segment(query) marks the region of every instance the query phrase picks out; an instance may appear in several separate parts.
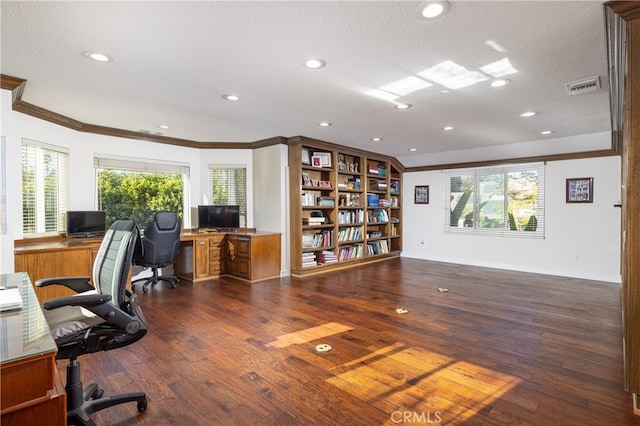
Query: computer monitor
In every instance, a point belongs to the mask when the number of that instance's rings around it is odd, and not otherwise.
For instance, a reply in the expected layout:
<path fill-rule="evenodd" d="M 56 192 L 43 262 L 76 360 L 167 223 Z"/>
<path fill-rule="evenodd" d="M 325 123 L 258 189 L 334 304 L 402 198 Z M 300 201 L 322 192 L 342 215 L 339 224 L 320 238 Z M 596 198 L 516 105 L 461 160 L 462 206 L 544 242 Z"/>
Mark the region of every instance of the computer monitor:
<path fill-rule="evenodd" d="M 106 215 L 105 211 L 66 211 L 66 235 L 69 237 L 83 238 L 99 236 L 103 235 L 106 230 Z"/>
<path fill-rule="evenodd" d="M 240 208 L 238 205 L 230 206 L 200 205 L 198 208 L 198 228 L 232 229 L 239 227 L 240 217 Z"/>

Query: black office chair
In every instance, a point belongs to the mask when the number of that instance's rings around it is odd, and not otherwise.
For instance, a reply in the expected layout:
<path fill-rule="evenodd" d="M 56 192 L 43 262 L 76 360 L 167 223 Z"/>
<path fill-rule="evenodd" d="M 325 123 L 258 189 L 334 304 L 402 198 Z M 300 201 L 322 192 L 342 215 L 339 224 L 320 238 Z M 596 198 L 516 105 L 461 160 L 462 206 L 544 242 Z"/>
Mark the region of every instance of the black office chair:
<path fill-rule="evenodd" d="M 36 281 L 36 286 L 64 285 L 79 294 L 47 300 L 43 305 L 44 313 L 58 348 L 56 359 L 68 359 L 66 391 L 67 395 L 67 420 L 69 425 L 96 425 L 89 416 L 95 412 L 119 404 L 136 401 L 139 413 L 147 408 L 147 399 L 145 393 L 139 392 L 103 397 L 103 392 L 95 382 L 83 389 L 79 364 L 77 357 L 84 354 L 115 349 L 134 343 L 147 333 L 146 321 L 134 295 L 126 289 L 133 258 L 142 255 L 139 233 L 134 221 L 128 220 L 119 220 L 114 222 L 104 237 L 93 265 L 93 287 L 89 282 L 89 277 L 63 277 L 47 278 Z"/>
<path fill-rule="evenodd" d="M 170 283 L 172 288 L 175 288 L 179 280 L 175 275 L 165 275 L 159 276 L 158 270 L 167 266 L 175 262 L 178 254 L 180 242 L 180 225 L 176 212 L 163 211 L 161 212 L 156 212 L 153 220 L 146 225 L 142 241 L 144 254 L 142 258 L 138 259 L 135 263 L 146 268 L 152 268 L 152 276 L 137 279 L 132 282 L 132 288 L 135 289 L 135 283 L 145 281 L 143 285 L 143 292 L 146 293 L 149 285 L 155 284 L 161 281 L 166 281 Z"/>

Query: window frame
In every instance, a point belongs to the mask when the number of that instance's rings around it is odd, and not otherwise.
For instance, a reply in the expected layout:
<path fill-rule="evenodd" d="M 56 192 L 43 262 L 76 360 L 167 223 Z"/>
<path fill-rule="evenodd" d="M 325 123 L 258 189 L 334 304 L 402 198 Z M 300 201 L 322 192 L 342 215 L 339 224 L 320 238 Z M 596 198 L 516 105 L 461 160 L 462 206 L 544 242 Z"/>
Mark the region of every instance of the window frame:
<path fill-rule="evenodd" d="M 29 236 L 42 235 L 54 235 L 64 231 L 66 227 L 66 212 L 69 208 L 69 149 L 64 147 L 45 143 L 22 137 L 21 149 L 22 185 L 22 225 L 23 235 Z M 54 195 L 56 207 L 55 230 L 47 229 L 48 225 L 46 215 L 47 191 L 36 189 L 45 184 L 44 155 L 56 155 L 56 163 L 57 175 Z M 29 185 L 24 179 L 30 179 L 30 175 L 24 171 L 26 166 L 35 170 L 34 182 L 30 183 L 34 186 L 33 195 L 25 190 L 25 185 Z M 30 218 L 24 208 L 25 204 L 34 203 L 34 217 Z M 34 158 L 34 163 L 30 163 L 32 155 Z M 25 197 L 33 198 L 25 202 Z M 33 222 L 33 226 L 29 225 Z"/>
<path fill-rule="evenodd" d="M 105 154 L 94 154 L 95 185 L 95 209 L 100 203 L 98 191 L 98 177 L 99 171 L 104 169 L 126 171 L 140 173 L 157 173 L 178 174 L 182 175 L 183 185 L 182 227 L 191 222 L 190 195 L 190 166 L 186 163 L 165 161 L 152 159 L 144 159 L 109 155 Z M 145 224 L 137 224 L 141 227 Z"/>
<path fill-rule="evenodd" d="M 240 200 L 235 204 L 228 204 L 231 205 L 240 205 L 240 228 L 244 228 L 248 227 L 248 187 L 247 183 L 248 175 L 248 169 L 247 165 L 209 164 L 207 170 L 207 197 L 211 205 L 215 205 L 213 190 L 214 169 L 215 170 L 219 169 L 224 170 L 228 173 L 234 170 L 244 170 L 244 188 L 243 190 L 244 200 Z M 227 193 L 229 193 L 229 186 L 227 186 Z M 237 197 L 237 194 L 233 195 Z"/>
<path fill-rule="evenodd" d="M 540 239 L 545 239 L 545 163 L 525 163 L 521 164 L 513 164 L 500 166 L 450 170 L 443 171 L 443 189 L 445 199 L 443 209 L 444 217 L 443 230 L 444 234 L 461 235 L 470 235 Z M 471 197 L 473 208 L 473 226 L 451 226 L 451 215 L 452 211 L 451 200 L 451 180 L 455 177 L 465 177 L 473 179 L 473 188 L 478 188 L 480 177 L 490 175 L 500 175 L 504 175 L 503 193 L 504 205 L 504 226 L 499 228 L 488 228 L 478 227 L 479 210 L 480 200 L 475 189 Z M 533 171 L 537 173 L 536 185 L 537 195 L 535 203 L 535 213 L 537 225 L 535 230 L 511 230 L 509 222 L 509 175 L 513 173 Z"/>

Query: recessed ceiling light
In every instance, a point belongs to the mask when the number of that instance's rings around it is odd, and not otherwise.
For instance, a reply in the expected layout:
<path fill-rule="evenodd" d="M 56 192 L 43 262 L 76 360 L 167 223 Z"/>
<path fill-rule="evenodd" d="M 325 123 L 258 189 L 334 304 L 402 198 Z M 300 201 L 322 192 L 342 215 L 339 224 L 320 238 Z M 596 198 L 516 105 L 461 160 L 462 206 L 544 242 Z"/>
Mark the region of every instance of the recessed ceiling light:
<path fill-rule="evenodd" d="M 239 97 L 235 95 L 227 94 L 228 95 L 223 95 L 222 98 L 226 100 L 233 101 L 238 101 L 240 99 Z"/>
<path fill-rule="evenodd" d="M 371 139 L 371 141 L 376 142 L 382 141 L 382 138 L 378 137 L 375 137 Z"/>
<path fill-rule="evenodd" d="M 422 4 L 418 11 L 418 16 L 424 19 L 433 19 L 447 12 L 449 8 L 449 3 L 446 1 L 429 1 Z"/>
<path fill-rule="evenodd" d="M 416 152 L 417 150 L 417 148 L 411 148 L 407 150 L 411 152 Z"/>
<path fill-rule="evenodd" d="M 528 111 L 521 114 L 520 113 L 520 117 L 527 118 L 527 117 L 531 117 L 537 115 L 537 112 L 533 111 Z"/>
<path fill-rule="evenodd" d="M 319 126 L 324 127 L 328 127 L 332 125 L 332 123 L 328 122 L 321 122 L 320 121 Z"/>
<path fill-rule="evenodd" d="M 312 58 L 305 61 L 305 66 L 310 69 L 317 69 L 322 68 L 327 64 L 324 60 L 316 58 Z"/>
<path fill-rule="evenodd" d="M 546 131 L 542 131 L 541 134 L 544 135 L 548 135 L 554 133 L 552 130 L 544 130 Z"/>
<path fill-rule="evenodd" d="M 449 131 L 454 130 L 454 127 L 452 126 L 447 126 L 443 128 L 445 131 Z"/>
<path fill-rule="evenodd" d="M 157 127 L 161 129 L 169 129 L 169 126 L 167 125 L 158 125 Z"/>
<path fill-rule="evenodd" d="M 402 110 L 411 108 L 413 106 L 410 104 L 405 104 L 399 103 L 397 104 L 396 104 L 395 108 L 398 109 Z"/>
<path fill-rule="evenodd" d="M 107 62 L 112 62 L 113 60 L 111 57 L 105 54 L 98 52 L 90 51 L 86 51 L 81 54 L 87 58 L 94 61 L 106 63 Z"/>
<path fill-rule="evenodd" d="M 511 80 L 507 79 L 496 79 L 491 82 L 490 85 L 492 87 L 498 88 L 499 87 L 503 87 L 509 84 Z"/>

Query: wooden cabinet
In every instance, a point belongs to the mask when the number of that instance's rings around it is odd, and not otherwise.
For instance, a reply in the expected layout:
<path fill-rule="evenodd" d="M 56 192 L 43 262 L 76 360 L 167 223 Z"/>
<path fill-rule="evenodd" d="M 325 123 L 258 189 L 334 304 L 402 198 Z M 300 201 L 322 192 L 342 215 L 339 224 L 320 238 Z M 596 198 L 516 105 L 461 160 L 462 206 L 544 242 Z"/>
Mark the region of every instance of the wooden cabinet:
<path fill-rule="evenodd" d="M 293 275 L 304 275 L 399 255 L 402 249 L 401 229 L 402 211 L 401 206 L 402 166 L 393 158 L 302 137 L 289 138 L 289 146 L 291 242 L 291 267 Z M 314 164 L 313 158 L 321 156 L 320 164 Z"/>
<path fill-rule="evenodd" d="M 18 311 L 0 312 L 0 334 L 3 338 L 0 354 L 0 388 L 0 414 L 2 425 L 66 425 L 66 396 L 63 384 L 56 368 L 55 357 L 57 348 L 31 283 L 27 274 L 4 274 L 0 277 L 7 288 L 19 288 L 23 301 L 23 308 Z"/>
<path fill-rule="evenodd" d="M 64 237 L 52 237 L 50 238 L 16 240 L 14 250 L 14 267 L 16 272 L 28 272 L 30 279 L 34 282 L 42 278 L 65 276 L 85 276 L 92 277 L 92 270 L 94 261 L 102 239 L 71 239 Z M 72 295 L 76 293 L 63 286 L 50 286 L 42 288 L 34 288 L 41 305 L 45 301 L 52 298 Z"/>
<path fill-rule="evenodd" d="M 194 282 L 202 281 L 226 275 L 243 279 L 253 282 L 266 279 L 279 277 L 281 265 L 281 233 L 258 232 L 252 233 L 228 233 L 222 232 L 202 233 L 186 231 L 182 235 L 179 255 L 174 267 L 177 275 L 182 279 Z"/>
<path fill-rule="evenodd" d="M 238 235 L 227 234 L 227 241 L 226 260 L 227 274 L 253 282 L 278 277 L 280 274 L 280 266 L 281 234 L 277 233 L 266 233 L 262 234 Z"/>

